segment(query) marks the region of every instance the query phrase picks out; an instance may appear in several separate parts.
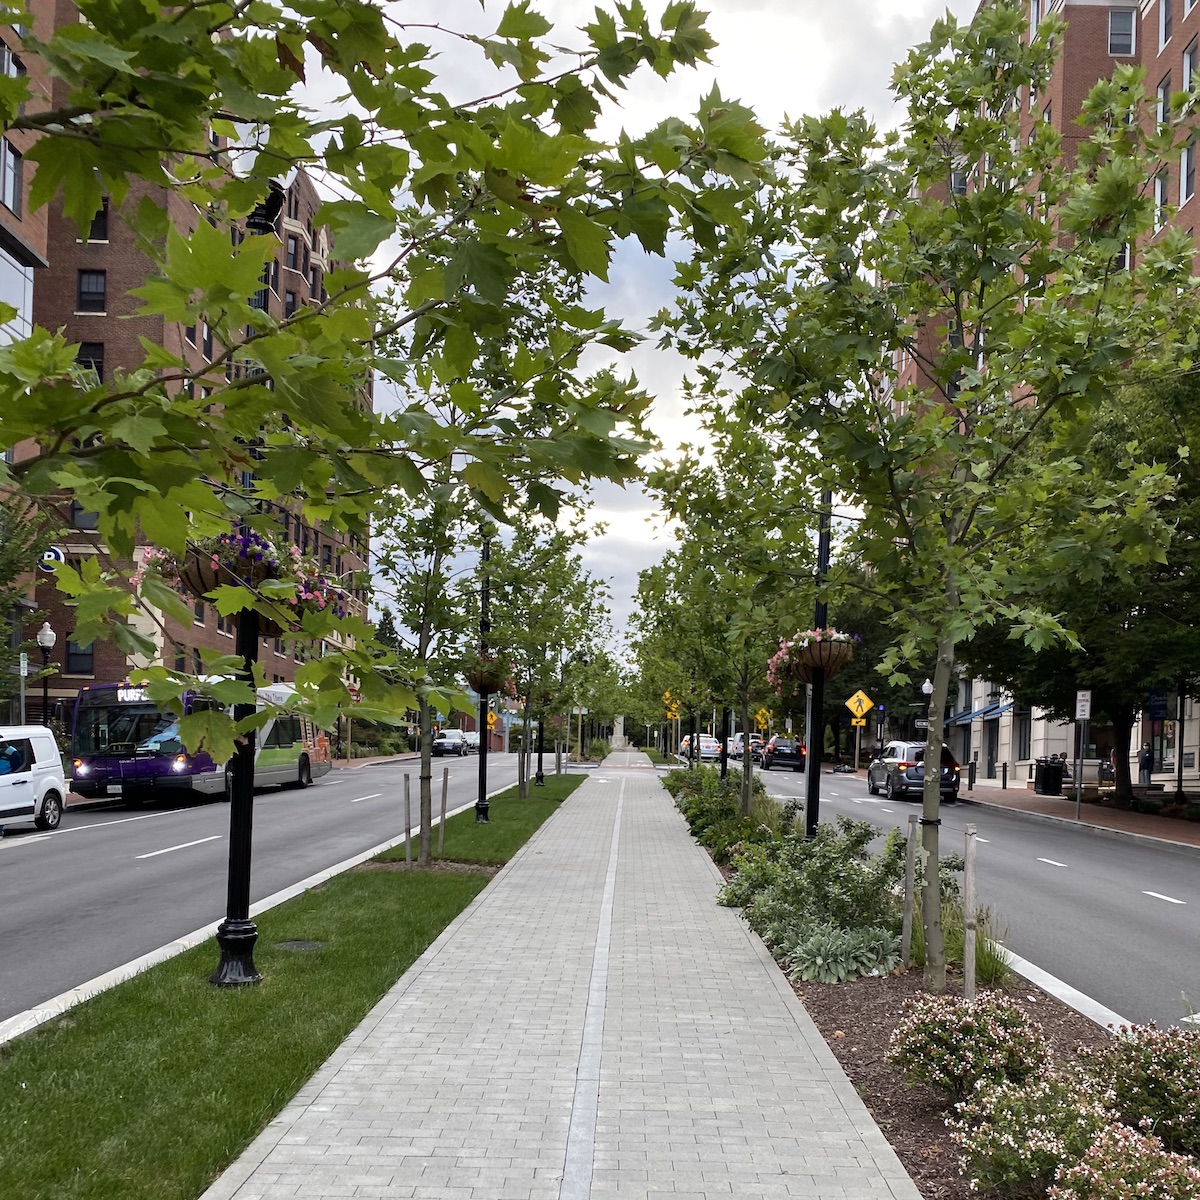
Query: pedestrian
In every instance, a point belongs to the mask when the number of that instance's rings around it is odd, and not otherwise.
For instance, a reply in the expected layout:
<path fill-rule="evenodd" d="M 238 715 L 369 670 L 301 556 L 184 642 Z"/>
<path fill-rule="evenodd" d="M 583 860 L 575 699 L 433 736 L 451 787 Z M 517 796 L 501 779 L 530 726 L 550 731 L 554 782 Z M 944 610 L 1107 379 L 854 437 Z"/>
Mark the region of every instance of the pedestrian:
<path fill-rule="evenodd" d="M 1115 747 L 1110 751 L 1109 760 L 1109 779 L 1114 782 L 1117 780 L 1117 751 Z"/>
<path fill-rule="evenodd" d="M 1145 742 L 1138 756 L 1139 784 L 1148 787 L 1151 782 L 1151 774 L 1153 762 L 1153 756 L 1150 742 Z"/>

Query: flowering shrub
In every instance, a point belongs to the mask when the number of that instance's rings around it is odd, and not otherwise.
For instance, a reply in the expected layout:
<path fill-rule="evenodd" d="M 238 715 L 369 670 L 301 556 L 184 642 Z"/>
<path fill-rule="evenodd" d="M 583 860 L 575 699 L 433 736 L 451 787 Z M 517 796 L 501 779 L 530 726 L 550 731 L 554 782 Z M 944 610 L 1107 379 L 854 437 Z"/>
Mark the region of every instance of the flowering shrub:
<path fill-rule="evenodd" d="M 1011 1195 L 1041 1195 L 1062 1167 L 1075 1165 L 1082 1159 L 1098 1134 L 1115 1122 L 1115 1113 L 1107 1106 L 1112 1094 L 1100 1092 L 1097 1086 L 1059 1072 L 1051 1072 L 1023 1083 L 985 1084 L 956 1106 L 955 1113 L 945 1121 L 954 1141 L 962 1148 L 961 1168 L 971 1177 L 973 1190 L 992 1189 Z"/>
<path fill-rule="evenodd" d="M 791 639 L 781 639 L 778 650 L 767 663 L 767 680 L 772 689 L 778 692 L 788 690 L 796 677 L 796 664 L 800 659 L 799 652 L 822 643 L 840 643 L 852 645 L 861 641 L 861 635 L 845 633 L 831 628 L 807 630 L 796 634 Z"/>
<path fill-rule="evenodd" d="M 912 1076 L 961 1098 L 981 1082 L 1023 1081 L 1045 1071 L 1050 1051 L 1041 1027 L 1016 1004 L 987 993 L 972 1002 L 957 997 L 928 995 L 906 1001 L 903 1017 L 890 1038 L 888 1060 Z"/>
<path fill-rule="evenodd" d="M 1047 1193 L 1048 1200 L 1195 1200 L 1200 1194 L 1200 1169 L 1192 1159 L 1167 1151 L 1159 1140 L 1122 1125 L 1113 1125 L 1101 1131 L 1092 1142 L 1083 1161 L 1075 1165 L 1060 1168 L 1054 1184 Z"/>
<path fill-rule="evenodd" d="M 1145 1129 L 1161 1140 L 1168 1148 L 1194 1155 L 1200 1154 L 1200 1031 L 1173 1027 L 1165 1030 L 1151 1025 L 1120 1028 L 1112 1039 L 1099 1047 L 1079 1050 L 1081 1060 L 1097 1079 L 1110 1083 L 1114 1090 L 1116 1110 L 1124 1124 Z"/>

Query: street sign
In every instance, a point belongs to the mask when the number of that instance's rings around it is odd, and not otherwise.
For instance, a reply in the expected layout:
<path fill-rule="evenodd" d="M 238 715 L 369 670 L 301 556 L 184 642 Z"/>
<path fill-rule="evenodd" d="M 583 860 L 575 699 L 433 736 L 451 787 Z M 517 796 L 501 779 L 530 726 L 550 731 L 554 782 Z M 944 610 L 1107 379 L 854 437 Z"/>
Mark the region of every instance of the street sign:
<path fill-rule="evenodd" d="M 19 673 L 22 678 L 28 677 L 29 671 L 29 661 L 27 652 L 21 652 L 19 658 Z"/>
<path fill-rule="evenodd" d="M 765 731 L 768 727 L 771 715 L 770 711 L 765 709 L 765 707 L 760 707 L 755 716 L 756 727 Z"/>
<path fill-rule="evenodd" d="M 66 553 L 61 547 L 51 545 L 41 555 L 38 565 L 41 570 L 48 573 L 53 573 L 56 566 L 66 562 Z"/>
<path fill-rule="evenodd" d="M 495 729 L 495 728 L 499 723 L 499 718 L 495 712 L 489 711 L 487 715 L 487 723 L 489 730 Z"/>
<path fill-rule="evenodd" d="M 860 718 L 875 704 L 865 692 L 860 689 L 844 703 L 855 717 Z"/>
<path fill-rule="evenodd" d="M 1076 703 L 1075 720 L 1090 720 L 1092 697 L 1092 692 L 1089 690 L 1079 690 L 1076 694 Z"/>
<path fill-rule="evenodd" d="M 915 728 L 928 730 L 929 726 L 928 720 L 924 718 L 916 718 L 913 723 Z"/>
<path fill-rule="evenodd" d="M 867 723 L 867 719 L 864 717 L 852 717 L 850 723 L 852 727 L 865 727 Z"/>

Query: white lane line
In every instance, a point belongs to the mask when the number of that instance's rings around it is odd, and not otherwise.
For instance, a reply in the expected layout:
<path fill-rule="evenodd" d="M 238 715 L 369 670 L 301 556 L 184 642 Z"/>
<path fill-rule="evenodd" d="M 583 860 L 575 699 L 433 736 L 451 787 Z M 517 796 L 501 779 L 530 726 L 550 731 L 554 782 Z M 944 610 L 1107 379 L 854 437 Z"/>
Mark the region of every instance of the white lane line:
<path fill-rule="evenodd" d="M 139 860 L 146 859 L 186 848 L 220 839 L 221 835 L 213 835 L 208 837 L 141 855 L 135 856 L 135 860 Z"/>
<path fill-rule="evenodd" d="M 891 808 L 881 806 L 881 811 L 884 812 L 893 813 L 895 810 Z"/>
<path fill-rule="evenodd" d="M 383 793 L 377 793 L 352 799 L 349 803 L 355 803 L 380 797 Z"/>
<path fill-rule="evenodd" d="M 161 812 L 149 813 L 137 816 L 89 825 L 64 825 L 56 830 L 10 839 L 4 838 L 5 849 L 15 849 L 23 845 L 30 845 L 40 841 L 68 834 L 102 830 L 121 824 L 171 815 L 178 810 L 169 810 Z M 64 811 L 64 822 L 70 815 L 71 809 Z"/>
<path fill-rule="evenodd" d="M 1142 894 L 1174 904 L 1179 905 L 1186 905 L 1187 902 L 1159 893 L 1152 891 L 1143 891 Z"/>
<path fill-rule="evenodd" d="M 1036 860 L 1058 867 L 1066 868 L 1067 864 L 1047 858 L 1039 858 Z"/>
<path fill-rule="evenodd" d="M 976 839 L 977 843 L 988 844 L 990 841 L 990 839 L 986 839 L 977 836 Z"/>

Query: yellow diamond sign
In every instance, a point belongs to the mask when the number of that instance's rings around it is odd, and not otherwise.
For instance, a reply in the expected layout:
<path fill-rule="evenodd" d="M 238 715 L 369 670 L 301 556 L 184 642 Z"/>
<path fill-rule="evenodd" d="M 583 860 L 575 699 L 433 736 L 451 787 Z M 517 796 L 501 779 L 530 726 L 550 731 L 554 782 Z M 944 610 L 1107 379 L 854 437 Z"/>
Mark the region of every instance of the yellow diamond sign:
<path fill-rule="evenodd" d="M 863 691 L 859 690 L 845 702 L 846 706 L 856 718 L 862 718 L 866 712 L 874 706 L 873 700 Z"/>

